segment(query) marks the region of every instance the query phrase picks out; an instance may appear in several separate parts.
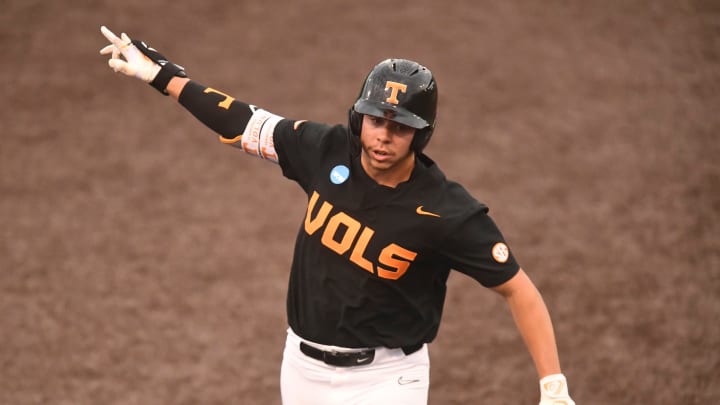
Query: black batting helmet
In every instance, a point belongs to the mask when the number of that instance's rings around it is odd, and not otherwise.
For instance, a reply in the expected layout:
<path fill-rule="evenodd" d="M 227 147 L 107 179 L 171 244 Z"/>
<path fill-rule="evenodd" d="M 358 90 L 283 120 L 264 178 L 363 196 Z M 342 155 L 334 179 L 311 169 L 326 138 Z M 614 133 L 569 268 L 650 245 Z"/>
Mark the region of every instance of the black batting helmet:
<path fill-rule="evenodd" d="M 435 126 L 437 103 L 437 85 L 430 70 L 414 61 L 403 59 L 387 59 L 376 65 L 367 76 L 357 100 L 349 110 L 349 128 L 354 135 L 360 136 L 363 114 L 385 118 L 417 129 L 412 145 L 413 150 L 420 153 L 429 141 Z"/>

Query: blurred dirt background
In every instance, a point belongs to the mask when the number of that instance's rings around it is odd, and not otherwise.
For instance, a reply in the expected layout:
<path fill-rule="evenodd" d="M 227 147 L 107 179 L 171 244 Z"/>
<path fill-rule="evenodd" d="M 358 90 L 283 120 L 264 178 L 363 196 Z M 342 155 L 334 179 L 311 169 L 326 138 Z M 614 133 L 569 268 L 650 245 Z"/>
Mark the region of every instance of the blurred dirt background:
<path fill-rule="evenodd" d="M 720 404 L 720 32 L 720 2 L 707 0 L 558 0 L 356 1 L 84 1 L 0 0 L 0 105 L 0 404 L 279 404 L 279 369 L 285 334 L 285 293 L 293 239 L 306 207 L 302 190 L 282 177 L 278 168 L 218 143 L 215 136 L 178 105 L 138 81 L 112 73 L 98 50 L 105 45 L 99 25 L 145 40 L 185 68 L 194 79 L 285 116 L 332 123 L 343 122 L 366 73 L 377 62 L 390 56 L 416 59 L 432 69 L 440 86 L 439 128 L 427 150 L 445 172 L 488 205 L 521 263 L 542 291 L 553 316 L 565 374 L 577 404 Z M 537 404 L 537 377 L 503 301 L 463 275 L 451 276 L 445 315 L 438 339 L 431 346 L 431 404 Z"/>

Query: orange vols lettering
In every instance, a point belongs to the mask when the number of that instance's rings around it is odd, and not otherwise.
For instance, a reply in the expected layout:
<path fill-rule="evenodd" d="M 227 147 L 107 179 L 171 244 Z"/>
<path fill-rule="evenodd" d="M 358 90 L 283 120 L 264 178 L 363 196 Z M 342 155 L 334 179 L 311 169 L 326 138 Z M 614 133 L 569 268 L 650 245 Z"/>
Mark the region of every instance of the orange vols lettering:
<path fill-rule="evenodd" d="M 364 257 L 365 250 L 370 240 L 374 234 L 374 230 L 368 227 L 365 227 L 359 237 L 350 257 L 351 261 L 372 274 L 374 272 L 374 268 L 372 263 Z"/>
<path fill-rule="evenodd" d="M 320 196 L 317 192 L 314 192 L 309 202 L 306 215 L 304 226 L 306 232 L 310 235 L 314 234 L 325 222 L 333 206 L 331 203 L 323 202 L 316 217 L 311 219 L 312 212 Z"/>
<path fill-rule="evenodd" d="M 308 204 L 304 227 L 307 234 L 312 235 L 319 230 L 324 227 L 320 240 L 323 245 L 339 255 L 343 256 L 352 249 L 349 260 L 361 268 L 382 278 L 396 280 L 403 276 L 416 257 L 417 253 L 406 249 L 394 243 L 389 244 L 382 250 L 378 259 L 379 263 L 385 267 L 381 267 L 365 257 L 366 250 L 376 232 L 342 211 L 330 216 L 333 206 L 330 202 L 323 201 L 313 218 L 313 213 L 316 209 L 320 196 L 317 192 L 313 192 Z"/>
<path fill-rule="evenodd" d="M 394 271 L 390 270 L 386 270 L 379 267 L 378 268 L 377 272 L 380 277 L 388 279 L 396 280 L 403 276 L 409 267 L 411 263 L 416 257 L 417 253 L 410 251 L 392 243 L 383 249 L 379 258 L 380 263 L 387 266 L 395 269 Z M 395 259 L 396 256 L 402 260 Z"/>
<path fill-rule="evenodd" d="M 321 241 L 324 245 L 337 253 L 337 254 L 342 255 L 350 249 L 355 238 L 360 230 L 361 224 L 356 220 L 352 218 L 343 212 L 340 212 L 332 217 L 328 223 L 322 235 Z M 335 237 L 338 232 L 340 225 L 344 225 L 346 229 L 340 241 L 336 241 Z"/>

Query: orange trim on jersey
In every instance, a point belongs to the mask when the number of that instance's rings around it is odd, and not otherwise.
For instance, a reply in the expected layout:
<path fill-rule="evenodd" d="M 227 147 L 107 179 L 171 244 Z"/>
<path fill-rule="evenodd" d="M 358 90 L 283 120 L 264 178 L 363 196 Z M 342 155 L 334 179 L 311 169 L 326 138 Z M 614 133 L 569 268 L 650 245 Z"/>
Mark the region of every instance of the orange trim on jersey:
<path fill-rule="evenodd" d="M 238 142 L 241 141 L 242 137 L 242 134 L 230 139 L 226 138 L 222 136 L 219 136 L 219 140 L 221 143 L 228 144 L 233 144 Z"/>

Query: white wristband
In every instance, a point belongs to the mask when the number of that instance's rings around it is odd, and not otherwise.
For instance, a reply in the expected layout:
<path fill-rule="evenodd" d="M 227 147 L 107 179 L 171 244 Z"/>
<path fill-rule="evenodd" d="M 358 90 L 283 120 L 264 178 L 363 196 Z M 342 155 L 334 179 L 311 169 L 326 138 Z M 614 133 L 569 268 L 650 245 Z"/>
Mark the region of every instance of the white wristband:
<path fill-rule="evenodd" d="M 243 133 L 241 140 L 241 148 L 247 153 L 277 163 L 278 159 L 277 153 L 274 147 L 274 132 L 276 125 L 284 118 L 264 110 L 251 107 L 255 110 Z"/>

